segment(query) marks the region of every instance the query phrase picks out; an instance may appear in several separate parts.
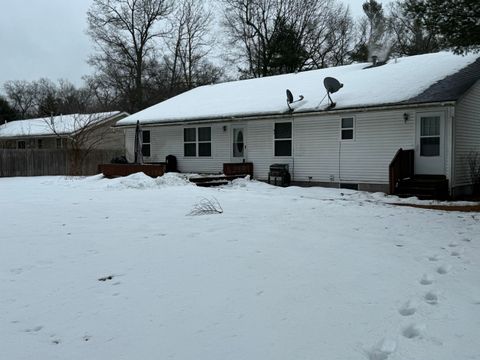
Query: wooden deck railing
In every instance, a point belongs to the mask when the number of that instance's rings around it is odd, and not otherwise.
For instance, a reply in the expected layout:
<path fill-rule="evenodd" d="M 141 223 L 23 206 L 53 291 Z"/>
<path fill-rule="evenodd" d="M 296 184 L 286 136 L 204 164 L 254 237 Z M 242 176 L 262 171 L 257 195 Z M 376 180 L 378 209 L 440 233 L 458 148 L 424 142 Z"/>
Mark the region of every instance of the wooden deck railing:
<path fill-rule="evenodd" d="M 389 190 L 391 195 L 395 193 L 396 186 L 399 180 L 407 178 L 410 178 L 414 176 L 414 149 L 404 150 L 400 148 L 395 155 L 389 166 Z"/>

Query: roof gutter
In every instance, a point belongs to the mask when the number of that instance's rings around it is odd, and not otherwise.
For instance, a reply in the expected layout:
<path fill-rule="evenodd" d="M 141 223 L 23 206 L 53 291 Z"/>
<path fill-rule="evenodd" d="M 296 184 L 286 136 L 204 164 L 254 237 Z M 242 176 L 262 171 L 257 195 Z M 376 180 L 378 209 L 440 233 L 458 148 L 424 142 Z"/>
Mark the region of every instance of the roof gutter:
<path fill-rule="evenodd" d="M 397 104 L 378 106 L 352 107 L 350 108 L 316 111 L 301 111 L 295 112 L 255 114 L 256 115 L 241 116 L 219 117 L 215 118 L 211 117 L 192 119 L 180 119 L 163 121 L 159 122 L 143 123 L 142 126 L 160 126 L 194 124 L 207 123 L 231 122 L 258 119 L 273 119 L 284 118 L 294 116 L 323 116 L 347 113 L 356 112 L 364 112 L 375 111 L 419 108 L 430 107 L 442 107 L 455 105 L 456 101 L 454 100 L 450 100 L 449 101 L 422 103 L 413 103 Z M 137 124 L 130 124 L 126 125 L 114 125 L 114 127 L 123 128 L 135 127 Z"/>

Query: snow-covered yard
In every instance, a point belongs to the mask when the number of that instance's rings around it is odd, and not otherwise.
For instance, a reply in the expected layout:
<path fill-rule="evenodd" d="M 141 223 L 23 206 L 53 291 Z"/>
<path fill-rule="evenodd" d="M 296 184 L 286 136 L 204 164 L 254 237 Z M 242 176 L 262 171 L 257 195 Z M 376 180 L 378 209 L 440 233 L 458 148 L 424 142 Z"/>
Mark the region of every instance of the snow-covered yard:
<path fill-rule="evenodd" d="M 480 359 L 480 214 L 436 211 L 389 205 L 383 195 L 319 188 L 277 188 L 262 183 L 240 180 L 221 188 L 206 189 L 192 186 L 173 174 L 155 180 L 137 174 L 127 178 L 108 180 L 97 176 L 84 179 L 68 179 L 60 177 L 0 178 L 1 234 L 0 269 L 0 331 L 1 359 L 150 359 L 209 360 L 326 359 L 333 360 Z M 224 213 L 196 216 L 187 215 L 202 198 L 218 199 Z"/>

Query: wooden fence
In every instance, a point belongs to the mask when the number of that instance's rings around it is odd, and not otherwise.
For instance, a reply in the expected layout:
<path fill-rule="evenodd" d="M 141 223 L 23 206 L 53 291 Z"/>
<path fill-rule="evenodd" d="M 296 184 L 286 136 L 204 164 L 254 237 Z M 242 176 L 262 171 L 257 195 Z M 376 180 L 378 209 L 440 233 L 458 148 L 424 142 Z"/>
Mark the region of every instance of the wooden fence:
<path fill-rule="evenodd" d="M 69 150 L 54 150 L 24 149 L 0 149 L 0 177 L 31 176 L 58 175 L 70 175 L 74 174 L 73 153 Z M 87 154 L 84 161 L 79 175 L 92 175 L 98 173 L 98 164 L 109 163 L 114 158 L 123 155 L 123 151 L 115 150 L 95 150 Z"/>

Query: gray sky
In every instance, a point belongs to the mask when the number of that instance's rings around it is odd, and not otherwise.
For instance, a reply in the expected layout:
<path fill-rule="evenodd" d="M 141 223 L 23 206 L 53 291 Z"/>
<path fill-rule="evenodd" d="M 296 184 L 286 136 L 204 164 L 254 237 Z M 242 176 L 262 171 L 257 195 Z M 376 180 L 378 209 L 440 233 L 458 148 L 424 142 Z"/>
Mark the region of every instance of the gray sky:
<path fill-rule="evenodd" d="M 93 0 L 0 0 L 0 94 L 4 82 L 10 80 L 37 80 L 43 76 L 54 81 L 64 78 L 80 86 L 82 76 L 91 72 L 86 60 L 92 51 L 92 47 L 89 37 L 85 34 L 86 26 L 86 12 Z M 342 0 L 351 7 L 352 14 L 356 17 L 362 14 L 361 5 L 365 0 Z"/>

